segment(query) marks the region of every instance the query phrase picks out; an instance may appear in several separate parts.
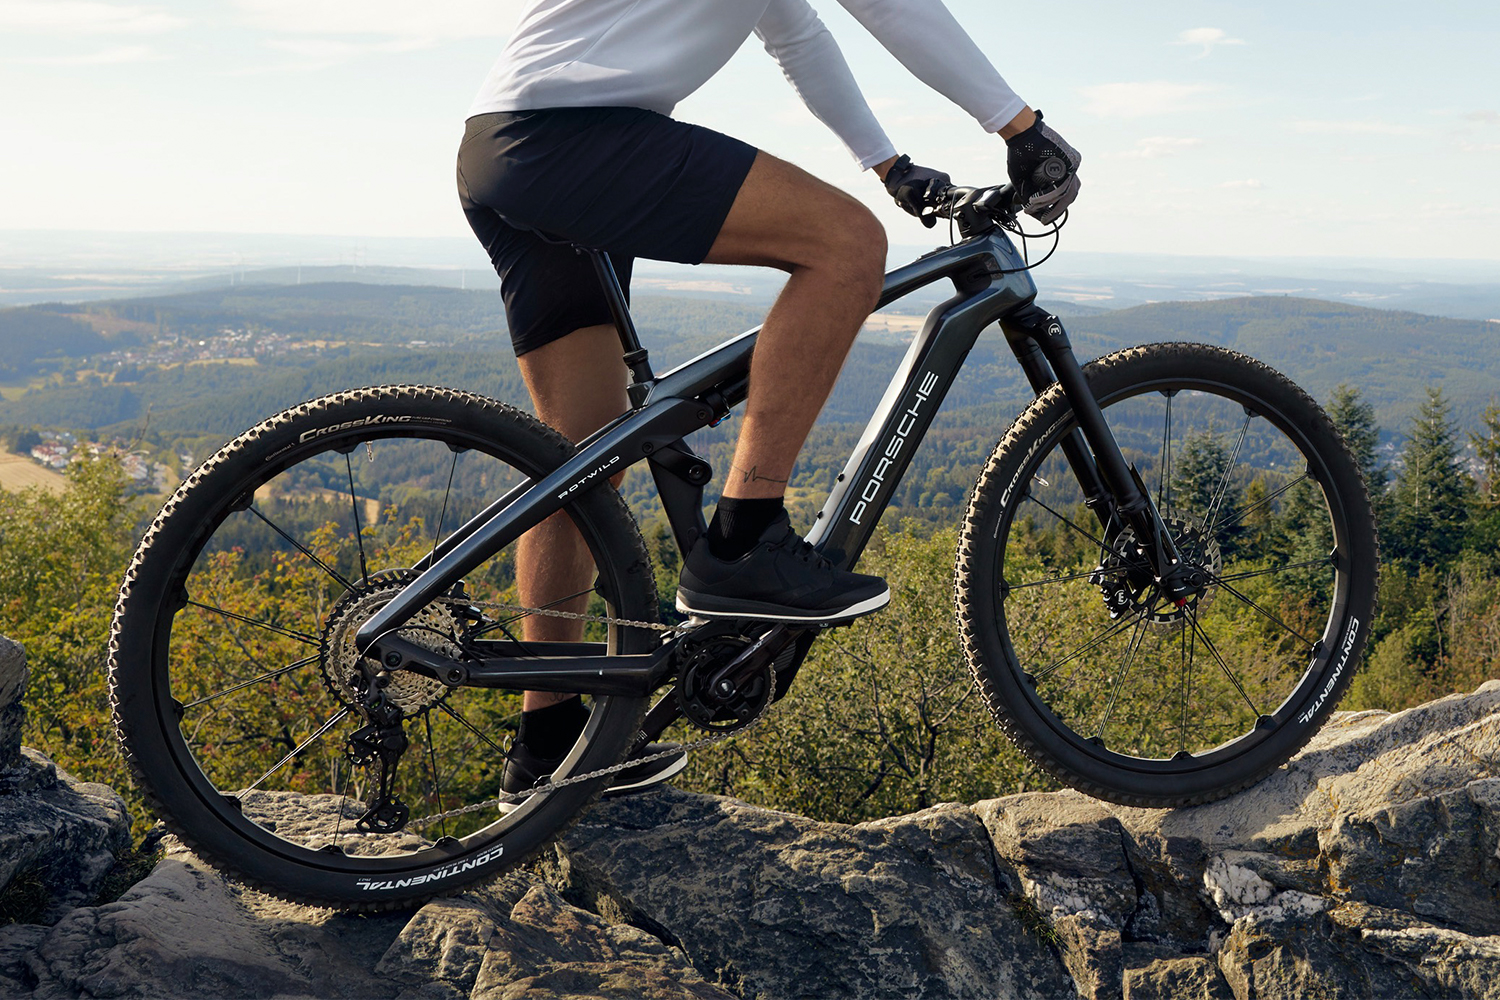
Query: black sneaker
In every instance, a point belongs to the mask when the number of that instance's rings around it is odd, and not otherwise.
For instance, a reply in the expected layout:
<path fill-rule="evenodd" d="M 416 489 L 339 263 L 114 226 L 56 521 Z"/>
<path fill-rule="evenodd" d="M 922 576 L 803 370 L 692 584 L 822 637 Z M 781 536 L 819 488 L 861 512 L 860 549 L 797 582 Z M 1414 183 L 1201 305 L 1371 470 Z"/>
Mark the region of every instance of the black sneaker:
<path fill-rule="evenodd" d="M 705 617 L 728 617 L 800 622 L 831 623 L 845 621 L 877 610 L 889 603 L 890 591 L 883 578 L 836 569 L 793 530 L 784 511 L 765 531 L 750 552 L 738 559 L 722 561 L 711 553 L 706 537 L 699 538 L 689 553 L 681 572 L 676 599 L 677 610 Z"/>
<path fill-rule="evenodd" d="M 683 770 L 687 762 L 687 756 L 676 743 L 651 743 L 633 756 L 640 758 L 652 757 L 659 753 L 676 751 L 673 755 L 653 760 L 644 760 L 615 773 L 612 783 L 604 792 L 605 797 L 628 794 L 643 790 L 666 781 Z M 547 780 L 566 755 L 550 759 L 536 756 L 525 743 L 514 742 L 508 754 L 502 776 L 502 791 L 513 794 L 526 791 Z"/>

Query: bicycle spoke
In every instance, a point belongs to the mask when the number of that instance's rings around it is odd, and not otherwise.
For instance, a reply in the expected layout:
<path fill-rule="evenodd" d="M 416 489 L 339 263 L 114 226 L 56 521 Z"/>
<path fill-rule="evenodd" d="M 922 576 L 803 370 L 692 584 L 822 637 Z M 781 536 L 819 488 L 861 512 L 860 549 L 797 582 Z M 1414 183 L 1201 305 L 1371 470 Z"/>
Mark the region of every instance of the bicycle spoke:
<path fill-rule="evenodd" d="M 1311 476 L 1304 473 L 1261 499 L 1250 505 L 1225 516 L 1218 526 L 1219 531 L 1225 531 L 1250 513 L 1271 502 Z"/>
<path fill-rule="evenodd" d="M 1244 580 L 1266 575 L 1285 572 L 1297 569 L 1318 566 L 1330 567 L 1330 562 L 1327 558 L 1306 560 L 1301 562 L 1251 571 L 1247 571 L 1216 577 L 1216 581 L 1222 583 Z"/>
<path fill-rule="evenodd" d="M 1185 655 L 1183 660 L 1181 718 L 1181 737 L 1179 750 L 1187 752 L 1189 709 L 1191 694 L 1192 676 L 1196 646 L 1196 632 L 1192 629 L 1182 629 L 1180 633 Z"/>
<path fill-rule="evenodd" d="M 1195 611 L 1189 610 L 1188 617 L 1194 630 L 1202 640 L 1205 647 L 1217 662 L 1220 668 L 1245 701 L 1257 718 L 1262 714 L 1251 700 L 1241 683 L 1201 625 Z"/>
<path fill-rule="evenodd" d="M 1226 465 L 1218 488 L 1211 498 L 1209 508 L 1203 520 L 1206 525 L 1205 534 L 1211 536 L 1216 525 L 1216 516 L 1229 487 L 1237 461 L 1247 436 L 1249 427 L 1254 415 L 1247 412 L 1237 440 Z"/>
<path fill-rule="evenodd" d="M 292 662 L 284 666 L 241 682 L 214 694 L 202 697 L 181 707 L 183 711 L 228 695 L 262 682 L 280 677 L 302 667 L 315 663 L 319 660 L 319 656 L 313 655 Z"/>
<path fill-rule="evenodd" d="M 1035 680 L 1039 682 L 1066 663 L 1092 650 L 1145 617 L 1145 612 L 1140 612 L 1133 618 L 1124 620 L 1111 627 L 1103 633 L 1088 641 L 1077 649 L 1051 664 L 1035 675 Z"/>
<path fill-rule="evenodd" d="M 354 533 L 359 555 L 362 582 L 368 585 L 369 577 L 367 561 L 362 536 L 362 529 L 358 506 L 358 500 L 355 490 L 351 456 L 351 452 L 345 452 L 346 465 L 350 490 L 351 506 L 355 531 Z"/>
<path fill-rule="evenodd" d="M 1102 569 L 1098 568 L 1064 576 L 1026 582 L 1020 584 L 1008 585 L 1008 590 L 1017 590 L 1089 578 L 1098 573 L 1105 575 L 1119 575 L 1134 570 L 1149 568 L 1147 563 L 1135 563 Z"/>
<path fill-rule="evenodd" d="M 541 605 L 534 610 L 551 610 L 560 605 L 595 592 L 595 587 L 592 586 L 584 590 Z M 530 611 L 518 613 L 509 618 L 497 621 L 485 627 L 482 631 L 488 631 L 501 627 L 530 616 Z"/>
<path fill-rule="evenodd" d="M 1130 673 L 1145 630 L 1146 618 L 1156 610 L 1154 605 L 1144 612 L 1137 622 L 1126 652 L 1123 668 L 1117 675 L 1115 682 L 1112 686 L 1109 699 L 1096 731 L 1096 736 L 1102 743 L 1109 719 L 1115 707 L 1120 689 Z"/>
<path fill-rule="evenodd" d="M 431 711 L 424 713 L 424 718 L 427 740 L 429 764 L 432 772 L 436 806 L 439 813 L 444 812 L 441 781 L 435 753 L 435 743 L 431 719 Z M 440 835 L 447 836 L 446 819 L 442 819 L 440 823 Z"/>
<path fill-rule="evenodd" d="M 503 756 L 509 752 L 499 746 L 485 734 L 445 702 L 437 702 L 437 707 Z"/>
<path fill-rule="evenodd" d="M 451 495 L 453 481 L 459 456 L 459 452 L 455 450 L 453 453 L 442 505 L 435 532 L 432 550 L 425 562 L 429 566 L 436 562 L 436 552 L 441 540 L 442 529 Z"/>
<path fill-rule="evenodd" d="M 319 739 L 326 732 L 350 714 L 350 708 L 342 707 L 316 731 L 249 786 L 244 789 L 245 792 L 253 791 L 264 781 L 302 753 L 307 748 Z"/>
<path fill-rule="evenodd" d="M 1211 583 L 1217 583 L 1226 591 L 1256 612 L 1282 628 L 1287 632 L 1310 646 L 1313 644 L 1313 640 L 1309 639 L 1285 623 L 1281 619 L 1264 608 L 1259 604 L 1219 578 L 1209 574 Z"/>
<path fill-rule="evenodd" d="M 315 565 L 336 580 L 347 591 L 352 591 L 356 588 L 341 574 L 326 564 L 305 546 L 269 519 L 252 504 L 247 509 L 311 561 Z"/>
<path fill-rule="evenodd" d="M 211 612 L 239 622 L 263 629 L 279 635 L 294 639 L 305 644 L 316 646 L 320 645 L 320 640 L 314 636 L 235 613 L 228 610 L 189 599 L 187 605 Z"/>
<path fill-rule="evenodd" d="M 1157 505 L 1160 510 L 1170 505 L 1171 491 L 1170 485 L 1172 430 L 1172 403 L 1177 391 L 1173 390 L 1162 393 L 1166 399 L 1163 438 L 1162 456 L 1159 471 L 1157 494 Z M 1165 501 L 1163 495 L 1165 489 Z"/>
<path fill-rule="evenodd" d="M 1044 502 L 1036 498 L 1034 494 L 1028 493 L 1025 498 L 1030 500 L 1051 514 L 1064 524 L 1091 541 L 1104 552 L 1113 555 L 1122 560 L 1128 558 L 1125 554 L 1113 548 L 1084 529 L 1062 514 L 1052 508 Z"/>

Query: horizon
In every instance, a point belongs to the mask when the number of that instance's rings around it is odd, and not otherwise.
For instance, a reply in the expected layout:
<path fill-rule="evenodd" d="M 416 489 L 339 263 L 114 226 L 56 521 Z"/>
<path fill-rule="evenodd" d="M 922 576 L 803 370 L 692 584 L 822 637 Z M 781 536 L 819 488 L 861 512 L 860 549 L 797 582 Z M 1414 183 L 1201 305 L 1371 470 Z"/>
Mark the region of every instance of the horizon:
<path fill-rule="evenodd" d="M 1016 90 L 1083 151 L 1083 187 L 1065 241 L 1078 252 L 1211 254 L 1238 257 L 1381 257 L 1489 262 L 1500 259 L 1500 193 L 1489 182 L 1500 166 L 1500 8 L 1451 1 L 1419 23 L 1395 0 L 1304 6 L 1291 20 L 1267 3 L 1171 0 L 1143 9 L 1090 0 L 1059 0 L 1048 12 L 1050 46 L 1031 42 L 1013 12 L 983 0 L 949 0 L 954 14 Z M 234 0 L 208 8 L 183 0 L 125 4 L 94 0 L 0 0 L 0 88 L 27 98 L 0 105 L 0 123 L 18 154 L 0 161 L 0 185 L 28 195 L 9 204 L 0 225 L 37 232 L 312 233 L 348 240 L 469 238 L 453 192 L 452 165 L 464 111 L 513 26 L 520 0 L 438 0 L 416 7 L 393 0 Z M 734 133 L 849 190 L 873 209 L 899 245 L 924 237 L 805 108 L 752 37 L 717 77 L 678 107 L 677 116 Z M 1003 180 L 1004 146 L 907 72 L 834 1 L 815 3 L 896 147 L 968 184 Z M 109 94 L 109 115 L 79 114 Z"/>

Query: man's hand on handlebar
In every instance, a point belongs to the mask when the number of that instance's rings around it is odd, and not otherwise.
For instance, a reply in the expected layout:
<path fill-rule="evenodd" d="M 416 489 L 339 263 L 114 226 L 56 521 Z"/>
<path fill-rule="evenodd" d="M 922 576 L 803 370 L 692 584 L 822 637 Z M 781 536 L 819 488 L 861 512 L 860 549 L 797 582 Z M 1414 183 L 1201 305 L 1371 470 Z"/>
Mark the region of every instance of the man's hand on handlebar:
<path fill-rule="evenodd" d="M 1043 122 L 1041 111 L 1036 111 L 1034 125 L 1008 139 L 1007 172 L 1017 192 L 1020 205 L 1025 212 L 1045 224 L 1055 222 L 1076 198 L 1080 187 L 1076 172 L 1081 162 L 1081 155 L 1054 130 Z"/>
<path fill-rule="evenodd" d="M 951 185 L 951 178 L 947 173 L 920 166 L 912 162 L 909 156 L 902 155 L 891 165 L 884 178 L 885 187 L 900 207 L 920 220 L 930 229 L 935 223 L 938 209 Z"/>

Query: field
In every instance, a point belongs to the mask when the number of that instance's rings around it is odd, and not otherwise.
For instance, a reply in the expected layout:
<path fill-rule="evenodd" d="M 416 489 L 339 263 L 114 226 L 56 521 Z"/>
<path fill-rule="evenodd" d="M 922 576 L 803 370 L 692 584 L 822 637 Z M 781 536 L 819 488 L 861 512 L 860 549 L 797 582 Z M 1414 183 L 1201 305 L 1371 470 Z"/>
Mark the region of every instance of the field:
<path fill-rule="evenodd" d="M 58 473 L 38 465 L 29 458 L 13 454 L 0 454 L 0 489 L 17 491 L 34 486 L 38 486 L 57 495 L 62 492 L 66 482 L 65 477 Z"/>

